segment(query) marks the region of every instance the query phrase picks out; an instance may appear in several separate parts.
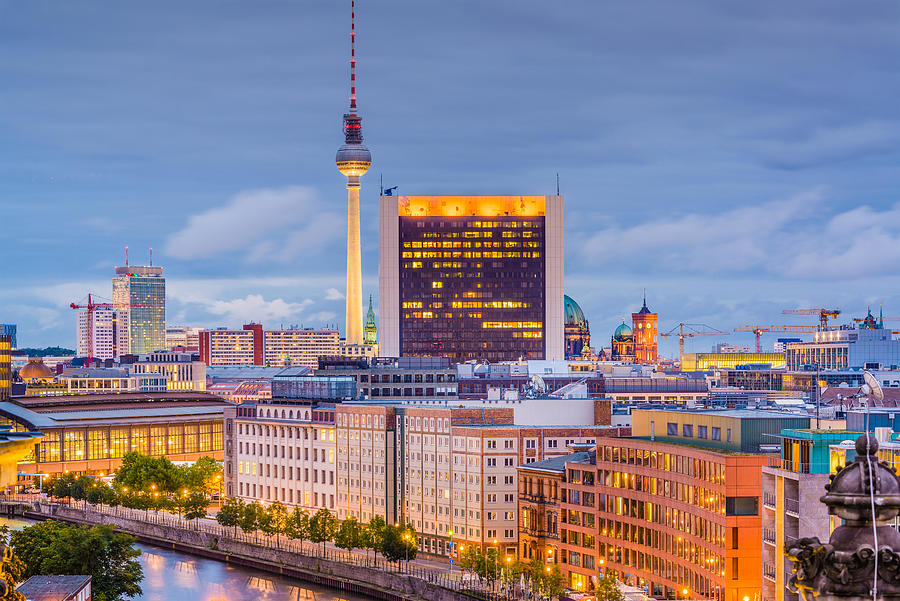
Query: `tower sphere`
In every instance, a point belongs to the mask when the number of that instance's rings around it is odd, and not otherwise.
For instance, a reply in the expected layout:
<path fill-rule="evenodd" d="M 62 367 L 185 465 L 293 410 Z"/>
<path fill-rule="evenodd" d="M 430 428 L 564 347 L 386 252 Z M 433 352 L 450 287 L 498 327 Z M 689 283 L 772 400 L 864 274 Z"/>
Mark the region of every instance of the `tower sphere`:
<path fill-rule="evenodd" d="M 363 175 L 368 171 L 371 164 L 371 154 L 367 147 L 361 143 L 344 144 L 338 149 L 335 160 L 337 167 L 342 174 L 347 177 L 358 177 Z"/>

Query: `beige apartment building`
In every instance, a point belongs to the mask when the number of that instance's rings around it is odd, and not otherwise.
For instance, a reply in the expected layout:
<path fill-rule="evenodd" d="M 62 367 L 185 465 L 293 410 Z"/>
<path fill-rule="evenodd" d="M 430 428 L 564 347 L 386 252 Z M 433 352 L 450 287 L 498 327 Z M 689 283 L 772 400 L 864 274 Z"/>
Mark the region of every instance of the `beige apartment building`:
<path fill-rule="evenodd" d="M 226 494 L 250 501 L 272 502 L 278 500 L 288 505 L 303 507 L 313 511 L 323 507 L 336 510 L 335 480 L 336 440 L 334 422 L 334 405 L 315 405 L 298 401 L 291 404 L 268 404 L 233 406 L 225 409 L 226 431 L 226 450 L 225 457 Z"/>

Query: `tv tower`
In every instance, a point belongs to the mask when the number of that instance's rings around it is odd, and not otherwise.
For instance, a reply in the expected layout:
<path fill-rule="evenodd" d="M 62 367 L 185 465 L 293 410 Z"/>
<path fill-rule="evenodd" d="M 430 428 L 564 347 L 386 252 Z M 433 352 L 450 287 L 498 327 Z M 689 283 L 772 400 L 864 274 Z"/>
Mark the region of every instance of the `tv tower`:
<path fill-rule="evenodd" d="M 348 201 L 347 269 L 346 280 L 346 344 L 363 345 L 363 331 L 361 277 L 361 250 L 360 239 L 359 178 L 367 172 L 371 163 L 371 155 L 366 146 L 362 143 L 361 124 L 362 119 L 357 113 L 355 86 L 356 80 L 355 33 L 355 0 L 351 0 L 351 22 L 350 39 L 351 43 L 349 112 L 343 115 L 343 129 L 346 142 L 338 149 L 335 160 L 338 169 L 347 179 Z"/>

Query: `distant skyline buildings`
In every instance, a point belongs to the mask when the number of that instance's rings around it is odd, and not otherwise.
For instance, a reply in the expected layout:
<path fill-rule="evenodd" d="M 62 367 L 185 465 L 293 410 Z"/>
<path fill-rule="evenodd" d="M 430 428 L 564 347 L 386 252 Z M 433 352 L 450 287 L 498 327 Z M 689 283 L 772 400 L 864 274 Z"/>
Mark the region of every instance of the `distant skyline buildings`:
<path fill-rule="evenodd" d="M 89 345 L 93 344 L 93 357 L 97 359 L 111 359 L 130 352 L 129 345 L 128 311 L 109 308 L 96 308 L 89 311 L 83 308 L 77 312 L 76 335 L 76 357 L 90 357 Z M 93 332 L 88 331 L 92 326 Z"/>

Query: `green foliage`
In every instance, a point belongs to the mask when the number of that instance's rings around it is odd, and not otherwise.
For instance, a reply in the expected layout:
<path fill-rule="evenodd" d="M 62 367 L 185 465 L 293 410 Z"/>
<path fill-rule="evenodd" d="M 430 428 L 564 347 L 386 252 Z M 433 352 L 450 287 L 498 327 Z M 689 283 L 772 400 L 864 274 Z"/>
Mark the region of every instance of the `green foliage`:
<path fill-rule="evenodd" d="M 183 499 L 181 504 L 184 512 L 184 517 L 187 521 L 206 517 L 208 507 L 210 503 L 209 499 L 203 494 L 199 492 L 193 492 Z"/>
<path fill-rule="evenodd" d="M 238 498 L 229 497 L 224 502 L 216 516 L 216 519 L 219 524 L 226 527 L 238 527 L 244 512 L 244 502 Z"/>
<path fill-rule="evenodd" d="M 411 525 L 403 525 L 399 526 L 389 525 L 385 527 L 382 539 L 381 550 L 382 555 L 390 561 L 412 560 L 415 559 L 417 552 L 417 541 L 415 531 Z"/>
<path fill-rule="evenodd" d="M 166 457 L 154 457 L 131 451 L 125 454 L 121 465 L 117 471 L 114 480 L 114 484 L 119 487 L 126 487 L 133 491 L 172 493 L 180 491 L 183 487 L 183 472 L 178 468 Z"/>
<path fill-rule="evenodd" d="M 18 350 L 29 357 L 64 357 L 76 355 L 75 350 L 63 347 L 53 346 L 55 347 L 35 348 L 22 348 Z"/>
<path fill-rule="evenodd" d="M 105 525 L 86 528 L 54 521 L 46 521 L 23 529 L 11 535 L 11 545 L 15 554 L 25 563 L 23 578 L 39 575 L 70 574 L 90 574 L 92 578 L 92 598 L 96 601 L 113 601 L 142 594 L 139 583 L 143 578 L 142 565 L 135 559 L 142 553 L 133 547 L 134 538 L 129 535 L 117 532 L 111 526 Z"/>
<path fill-rule="evenodd" d="M 4 565 L 4 572 L 0 577 L 6 581 L 8 587 L 14 588 L 15 584 L 22 582 L 25 578 L 26 566 L 23 560 L 17 555 L 13 554 L 9 560 Z M 10 547 L 10 535 L 11 531 L 8 525 L 2 525 L 0 528 L 0 545 L 6 547 Z"/>
<path fill-rule="evenodd" d="M 371 549 L 377 553 L 381 552 L 384 532 L 387 525 L 384 519 L 380 516 L 373 516 L 366 525 L 363 530 L 362 537 L 362 544 L 365 549 Z"/>
<path fill-rule="evenodd" d="M 259 519 L 260 515 L 265 513 L 265 511 L 259 503 L 255 501 L 254 502 L 245 504 L 244 506 L 242 515 L 238 524 L 245 533 L 255 532 L 259 526 Z"/>
<path fill-rule="evenodd" d="M 356 548 L 364 548 L 363 528 L 356 519 L 350 517 L 342 522 L 334 536 L 334 542 L 337 547 L 350 551 Z"/>
<path fill-rule="evenodd" d="M 289 518 L 285 528 L 285 533 L 289 538 L 298 540 L 302 543 L 304 540 L 308 540 L 310 536 L 310 519 L 306 511 L 295 507 Z"/>
<path fill-rule="evenodd" d="M 310 518 L 309 525 L 309 536 L 311 541 L 318 543 L 332 540 L 338 528 L 338 519 L 326 508 L 321 508 Z"/>
<path fill-rule="evenodd" d="M 221 489 L 223 473 L 223 469 L 221 464 L 211 457 L 207 456 L 203 456 L 197 460 L 194 464 L 180 468 L 181 476 L 180 484 L 182 488 L 186 488 L 192 491 L 196 491 L 211 495 L 217 492 Z"/>
<path fill-rule="evenodd" d="M 607 571 L 605 575 L 597 582 L 595 593 L 597 601 L 624 601 L 625 597 L 621 590 L 617 576 L 616 571 Z"/>

